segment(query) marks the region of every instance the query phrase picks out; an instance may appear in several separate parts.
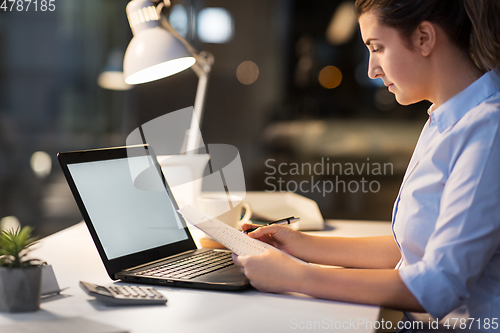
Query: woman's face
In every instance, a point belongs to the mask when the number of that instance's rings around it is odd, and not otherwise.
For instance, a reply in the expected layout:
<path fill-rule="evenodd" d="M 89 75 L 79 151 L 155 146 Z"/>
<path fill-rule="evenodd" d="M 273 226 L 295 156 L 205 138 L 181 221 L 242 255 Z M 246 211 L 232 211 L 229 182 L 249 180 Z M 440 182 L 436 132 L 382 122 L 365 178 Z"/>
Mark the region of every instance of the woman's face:
<path fill-rule="evenodd" d="M 413 48 L 414 43 L 419 43 L 414 40 L 410 41 L 411 45 L 406 41 L 402 39 L 400 35 L 396 29 L 380 24 L 377 16 L 371 12 L 360 15 L 359 21 L 362 38 L 370 52 L 368 75 L 371 79 L 381 78 L 389 91 L 393 93 L 400 104 L 407 105 L 418 102 L 427 98 L 426 86 L 428 86 L 427 76 L 425 75 L 424 58 L 418 50 L 418 48 Z"/>

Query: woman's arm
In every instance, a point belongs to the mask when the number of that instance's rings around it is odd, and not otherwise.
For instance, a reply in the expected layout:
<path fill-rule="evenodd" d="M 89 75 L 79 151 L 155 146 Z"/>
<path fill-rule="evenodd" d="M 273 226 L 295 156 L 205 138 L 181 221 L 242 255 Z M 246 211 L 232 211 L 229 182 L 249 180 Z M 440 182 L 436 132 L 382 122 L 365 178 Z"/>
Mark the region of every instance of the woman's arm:
<path fill-rule="evenodd" d="M 358 268 L 394 268 L 400 259 L 400 252 L 398 247 L 392 236 L 349 238 L 314 236 L 308 235 L 282 226 L 274 225 L 260 228 L 253 232 L 249 233 L 250 237 L 255 238 L 270 244 L 292 255 L 305 261 L 319 264 Z M 252 225 L 247 224 L 243 226 L 244 230 L 251 228 Z"/>
<path fill-rule="evenodd" d="M 323 267 L 313 266 L 311 267 L 303 267 L 302 278 L 297 281 L 298 283 L 297 291 L 314 297 L 347 302 L 374 305 L 410 311 L 421 312 L 426 312 L 414 296 L 408 289 L 399 275 L 398 270 L 390 269 L 379 269 L 375 270 L 359 269 L 339 269 L 328 267 Z"/>
<path fill-rule="evenodd" d="M 276 251 L 270 250 L 261 255 L 242 257 L 234 256 L 235 263 L 240 266 L 254 287 L 260 291 L 281 293 L 286 292 L 299 292 L 317 298 L 348 302 L 391 307 L 412 311 L 425 311 L 413 295 L 407 288 L 400 277 L 398 271 L 393 269 L 346 269 L 302 264 L 294 261 L 285 255 Z"/>
<path fill-rule="evenodd" d="M 311 236 L 308 241 L 300 251 L 300 258 L 308 262 L 326 265 L 331 265 L 355 268 L 383 268 L 394 269 L 400 259 L 400 252 L 393 236 L 366 237 L 354 238 Z"/>

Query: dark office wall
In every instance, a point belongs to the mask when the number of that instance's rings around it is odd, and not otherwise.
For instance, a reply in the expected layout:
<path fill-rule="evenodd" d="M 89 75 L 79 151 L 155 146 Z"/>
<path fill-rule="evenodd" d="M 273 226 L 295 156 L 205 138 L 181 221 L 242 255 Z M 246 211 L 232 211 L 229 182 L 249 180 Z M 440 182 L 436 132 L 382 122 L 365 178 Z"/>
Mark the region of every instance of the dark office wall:
<path fill-rule="evenodd" d="M 34 11 L 34 5 L 28 11 L 0 10 L 0 215 L 0 219 L 6 216 L 16 216 L 23 225 L 33 225 L 41 236 L 56 231 L 81 219 L 61 174 L 56 158 L 57 151 L 100 147 L 119 144 L 123 144 L 122 136 L 127 93 L 108 92 L 97 86 L 96 79 L 104 64 L 109 51 L 118 45 L 125 48 L 131 35 L 125 15 L 126 1 L 104 1 L 96 0 L 78 1 L 55 1 L 55 11 Z M 30 166 L 31 155 L 37 151 L 47 152 L 52 158 L 52 172 L 46 177 L 37 177 Z"/>
<path fill-rule="evenodd" d="M 97 86 L 96 80 L 105 65 L 109 53 L 116 48 L 124 50 L 132 36 L 125 14 L 126 0 L 56 1 L 55 11 L 0 11 L 0 128 L 0 217 L 15 215 L 23 225 L 34 225 L 42 235 L 79 221 L 80 218 L 57 164 L 56 153 L 60 151 L 122 145 L 127 134 L 140 124 L 171 111 L 193 105 L 197 79 L 193 72 L 186 71 L 170 78 L 138 86 L 127 92 L 108 91 Z M 202 44 L 194 37 L 189 40 L 200 50 L 208 50 L 214 54 L 215 62 L 211 75 L 202 130 L 206 142 L 233 144 L 240 150 L 245 170 L 250 172 L 261 150 L 258 138 L 268 111 L 282 99 L 283 55 L 289 7 L 289 1 L 172 1 L 186 6 L 195 12 L 206 6 L 227 8 L 233 16 L 235 24 L 235 37 L 227 44 Z M 42 179 L 36 177 L 30 166 L 30 158 L 35 151 L 45 151 L 51 155 L 53 168 L 49 176 Z M 238 65 L 244 60 L 253 60 L 260 68 L 260 77 L 254 84 L 246 86 L 237 81 L 235 72 Z"/>
<path fill-rule="evenodd" d="M 191 70 L 158 81 L 137 86 L 130 91 L 108 91 L 97 86 L 97 76 L 102 70 L 111 51 L 117 49 L 124 50 L 132 36 L 125 14 L 126 0 L 57 0 L 54 12 L 10 12 L 0 11 L 0 217 L 15 215 L 23 225 L 34 225 L 42 236 L 77 222 L 81 219 L 57 164 L 56 153 L 60 151 L 123 145 L 128 133 L 140 124 L 169 112 L 193 105 L 198 80 Z M 264 137 L 271 125 L 284 121 L 366 119 L 397 119 L 410 122 L 423 120 L 417 112 L 426 107 L 401 108 L 394 104 L 384 110 L 376 107 L 375 98 L 378 88 L 360 84 L 355 78 L 355 69 L 367 59 L 367 52 L 359 37 L 359 31 L 343 45 L 331 45 L 325 39 L 325 31 L 340 0 L 291 1 L 285 0 L 172 0 L 172 4 L 182 4 L 195 14 L 205 7 L 222 7 L 230 12 L 234 20 L 234 37 L 226 44 L 201 43 L 193 33 L 187 37 L 197 49 L 212 52 L 215 60 L 209 83 L 202 131 L 205 142 L 230 144 L 239 148 L 249 190 L 264 190 L 264 163 L 267 158 L 281 158 L 287 161 L 298 161 L 295 146 L 275 146 Z M 391 194 L 378 207 L 366 206 L 360 210 L 357 199 L 346 197 L 331 203 L 331 197 L 318 198 L 326 217 L 367 218 L 381 206 L 390 214 Z M 296 47 L 305 38 L 310 41 L 313 65 L 308 84 L 297 84 L 296 71 L 300 57 Z M 324 89 L 317 81 L 318 70 L 327 65 L 335 65 L 342 70 L 345 79 L 337 89 Z M 52 158 L 52 170 L 46 178 L 37 177 L 30 166 L 30 158 L 35 151 L 46 151 Z M 253 84 L 245 85 L 236 80 L 236 68 L 244 61 L 253 61 L 259 68 L 259 77 Z M 340 215 L 330 207 L 349 206 L 354 203 Z"/>

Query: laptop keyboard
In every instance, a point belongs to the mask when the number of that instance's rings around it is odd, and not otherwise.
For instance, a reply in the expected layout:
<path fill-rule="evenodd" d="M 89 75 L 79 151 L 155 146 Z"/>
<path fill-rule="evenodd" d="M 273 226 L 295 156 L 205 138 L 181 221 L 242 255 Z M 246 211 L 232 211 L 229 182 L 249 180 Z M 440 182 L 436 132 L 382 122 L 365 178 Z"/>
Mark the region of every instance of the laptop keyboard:
<path fill-rule="evenodd" d="M 233 265 L 233 263 L 231 255 L 232 253 L 228 251 L 209 251 L 198 254 L 163 265 L 154 267 L 143 271 L 137 272 L 134 274 L 144 276 L 168 278 L 175 278 L 190 279 Z"/>

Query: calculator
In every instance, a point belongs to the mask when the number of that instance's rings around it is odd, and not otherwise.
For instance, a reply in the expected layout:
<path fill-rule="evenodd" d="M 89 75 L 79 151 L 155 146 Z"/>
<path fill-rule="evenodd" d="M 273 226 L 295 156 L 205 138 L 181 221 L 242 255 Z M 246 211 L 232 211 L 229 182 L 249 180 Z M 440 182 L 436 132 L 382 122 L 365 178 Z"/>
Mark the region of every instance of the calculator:
<path fill-rule="evenodd" d="M 167 298 L 160 293 L 155 289 L 151 287 L 133 286 L 112 285 L 104 286 L 86 282 L 80 281 L 80 287 L 88 294 L 105 303 L 116 305 L 153 305 L 164 304 L 167 302 Z"/>

